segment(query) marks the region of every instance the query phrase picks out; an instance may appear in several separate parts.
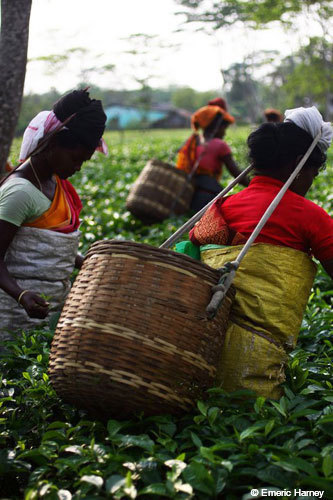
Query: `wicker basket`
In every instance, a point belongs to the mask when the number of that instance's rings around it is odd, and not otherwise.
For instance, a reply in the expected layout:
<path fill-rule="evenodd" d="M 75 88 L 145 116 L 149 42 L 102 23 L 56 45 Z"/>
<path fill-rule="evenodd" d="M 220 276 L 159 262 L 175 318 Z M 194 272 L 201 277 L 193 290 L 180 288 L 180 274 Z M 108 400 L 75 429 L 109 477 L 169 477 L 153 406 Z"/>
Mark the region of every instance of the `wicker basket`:
<path fill-rule="evenodd" d="M 123 417 L 142 410 L 148 415 L 167 413 L 177 414 L 190 409 L 203 390 L 213 385 L 231 304 L 235 293 L 233 288 L 213 321 L 207 321 L 204 310 L 210 299 L 212 286 L 218 282 L 219 273 L 210 267 L 182 254 L 137 243 L 105 240 L 92 245 L 64 306 L 51 347 L 49 372 L 51 381 L 58 395 L 67 401 L 100 417 Z"/>
<path fill-rule="evenodd" d="M 161 221 L 167 218 L 173 213 L 179 215 L 184 213 L 189 209 L 194 191 L 193 184 L 187 180 L 186 173 L 167 163 L 157 160 L 150 160 L 146 165 L 133 185 L 126 200 L 126 204 L 127 208 L 133 215 L 147 223 L 151 223 Z"/>

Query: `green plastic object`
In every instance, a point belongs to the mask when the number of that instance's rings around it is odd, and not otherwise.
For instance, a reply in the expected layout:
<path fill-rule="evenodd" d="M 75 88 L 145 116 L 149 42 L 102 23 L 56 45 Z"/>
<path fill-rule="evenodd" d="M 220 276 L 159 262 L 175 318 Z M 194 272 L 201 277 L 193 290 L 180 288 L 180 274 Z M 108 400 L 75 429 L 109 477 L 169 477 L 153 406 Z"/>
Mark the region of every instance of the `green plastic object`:
<path fill-rule="evenodd" d="M 182 241 L 177 243 L 175 247 L 175 251 L 185 254 L 196 260 L 200 260 L 200 247 L 195 245 L 190 241 Z"/>

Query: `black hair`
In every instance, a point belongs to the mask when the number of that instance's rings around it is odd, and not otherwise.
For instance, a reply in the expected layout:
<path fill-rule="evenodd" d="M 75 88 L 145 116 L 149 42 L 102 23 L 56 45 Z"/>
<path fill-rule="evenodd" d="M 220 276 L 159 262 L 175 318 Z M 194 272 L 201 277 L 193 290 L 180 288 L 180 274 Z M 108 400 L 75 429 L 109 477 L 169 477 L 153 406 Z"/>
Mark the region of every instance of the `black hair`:
<path fill-rule="evenodd" d="M 79 144 L 89 149 L 95 149 L 98 145 L 105 128 L 106 117 L 100 100 L 91 99 L 87 90 L 75 90 L 60 98 L 54 105 L 53 110 L 57 118 L 62 122 L 74 114 L 76 115 L 66 123 L 66 127 L 77 140 Z"/>
<path fill-rule="evenodd" d="M 272 122 L 276 123 L 281 122 L 281 116 L 276 113 L 272 112 L 270 113 L 265 113 L 265 116 L 268 122 Z"/>
<path fill-rule="evenodd" d="M 223 119 L 223 114 L 221 113 L 217 113 L 213 120 L 212 120 L 208 126 L 204 128 L 204 136 L 208 138 L 213 138 L 222 125 L 230 125 L 230 123 L 224 120 Z"/>
<path fill-rule="evenodd" d="M 276 171 L 296 160 L 298 156 L 304 155 L 313 141 L 311 135 L 296 125 L 292 122 L 284 122 L 282 123 L 264 123 L 256 130 L 249 135 L 247 142 L 249 149 L 249 156 L 255 169 L 262 171 Z M 322 152 L 318 146 L 316 146 L 305 164 L 305 167 L 314 166 L 320 168 L 326 163 L 326 154 Z"/>

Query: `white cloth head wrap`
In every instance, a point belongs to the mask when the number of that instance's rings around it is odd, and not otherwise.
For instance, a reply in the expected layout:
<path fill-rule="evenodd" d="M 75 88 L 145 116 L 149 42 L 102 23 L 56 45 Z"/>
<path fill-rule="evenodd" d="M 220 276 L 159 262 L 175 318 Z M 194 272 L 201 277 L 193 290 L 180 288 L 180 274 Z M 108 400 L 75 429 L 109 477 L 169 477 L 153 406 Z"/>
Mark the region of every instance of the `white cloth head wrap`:
<path fill-rule="evenodd" d="M 39 140 L 62 124 L 58 119 L 53 111 L 42 111 L 33 118 L 24 132 L 20 151 L 19 160 L 21 162 L 25 161 L 30 155 L 33 150 L 37 147 Z M 95 149 L 106 155 L 108 154 L 108 149 L 105 141 L 101 138 L 99 146 Z"/>
<path fill-rule="evenodd" d="M 291 121 L 310 134 L 313 139 L 315 138 L 317 134 L 321 131 L 321 137 L 318 142 L 318 146 L 324 153 L 329 148 L 333 137 L 333 129 L 330 122 L 324 122 L 322 116 L 315 106 L 307 108 L 302 107 L 286 110 L 285 113 L 285 122 Z"/>

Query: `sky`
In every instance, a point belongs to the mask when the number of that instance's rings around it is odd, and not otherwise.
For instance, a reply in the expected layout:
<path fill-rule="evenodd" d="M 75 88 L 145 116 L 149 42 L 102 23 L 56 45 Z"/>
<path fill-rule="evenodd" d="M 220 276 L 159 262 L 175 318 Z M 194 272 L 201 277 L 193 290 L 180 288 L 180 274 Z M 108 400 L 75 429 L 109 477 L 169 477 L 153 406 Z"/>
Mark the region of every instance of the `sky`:
<path fill-rule="evenodd" d="M 283 55 L 297 49 L 299 42 L 298 34 L 287 34 L 276 26 L 262 32 L 236 27 L 209 35 L 195 30 L 194 26 L 186 27 L 185 31 L 175 32 L 184 26 L 184 16 L 175 14 L 181 9 L 174 0 L 33 0 L 31 13 L 27 71 L 25 85 L 25 93 L 42 93 L 54 87 L 61 91 L 65 91 L 77 85 L 84 70 L 91 68 L 98 68 L 88 73 L 92 82 L 105 88 L 122 89 L 138 88 L 137 79 L 144 79 L 150 75 L 148 82 L 152 86 L 165 88 L 170 85 L 189 86 L 199 91 L 221 89 L 223 82 L 220 69 L 227 69 L 233 62 L 240 62 L 247 53 L 263 49 L 280 50 Z M 132 50 L 143 50 L 138 40 L 130 42 L 125 39 L 136 33 L 142 33 L 159 36 L 149 41 L 145 55 L 127 54 Z M 66 54 L 70 49 L 75 49 L 66 64 L 52 65 L 36 60 L 41 57 Z M 114 65 L 113 71 L 102 68 L 106 65 Z M 162 44 L 165 48 L 158 48 Z"/>

